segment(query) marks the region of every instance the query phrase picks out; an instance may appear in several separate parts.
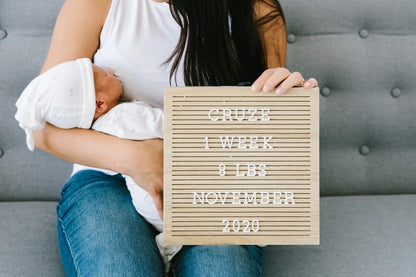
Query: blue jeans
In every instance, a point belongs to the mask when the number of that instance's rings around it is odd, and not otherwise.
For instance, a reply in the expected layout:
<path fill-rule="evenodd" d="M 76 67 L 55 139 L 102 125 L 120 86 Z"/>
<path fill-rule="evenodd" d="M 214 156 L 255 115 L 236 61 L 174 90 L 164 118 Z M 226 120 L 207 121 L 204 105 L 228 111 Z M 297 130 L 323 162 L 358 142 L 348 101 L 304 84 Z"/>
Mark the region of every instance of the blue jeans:
<path fill-rule="evenodd" d="M 62 197 L 57 207 L 58 221 L 57 225 L 60 254 L 67 276 L 143 276 L 149 277 L 164 276 L 163 262 L 154 239 L 157 231 L 140 216 L 133 207 L 129 192 L 126 188 L 124 178 L 120 175 L 110 176 L 98 171 L 85 170 L 77 173 L 66 183 L 61 192 Z M 262 276 L 265 254 L 265 249 L 256 246 L 217 245 L 215 246 L 184 246 L 180 252 L 173 258 L 170 276 Z"/>

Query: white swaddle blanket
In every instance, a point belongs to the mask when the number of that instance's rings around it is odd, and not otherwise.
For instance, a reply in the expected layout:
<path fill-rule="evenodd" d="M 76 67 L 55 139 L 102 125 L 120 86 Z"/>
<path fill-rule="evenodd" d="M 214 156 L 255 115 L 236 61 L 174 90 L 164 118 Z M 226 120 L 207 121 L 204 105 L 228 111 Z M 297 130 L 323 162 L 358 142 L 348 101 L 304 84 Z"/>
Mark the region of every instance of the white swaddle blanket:
<path fill-rule="evenodd" d="M 134 101 L 119 104 L 113 108 L 107 113 L 97 119 L 93 124 L 92 129 L 125 139 L 136 140 L 143 140 L 157 138 L 163 138 L 164 118 L 163 110 L 153 107 L 142 101 Z M 137 211 L 161 233 L 163 229 L 163 225 L 153 201 L 148 192 L 143 189 L 134 182 L 132 178 L 128 176 L 124 176 L 126 180 L 126 184 L 131 194 L 133 203 Z M 105 170 L 106 174 L 115 174 Z"/>
<path fill-rule="evenodd" d="M 18 109 L 15 117 L 26 133 L 26 140 L 29 150 L 34 151 L 33 129 L 43 129 L 46 121 L 60 128 L 89 128 L 121 138 L 133 140 L 142 140 L 156 138 L 163 138 L 164 119 L 162 109 L 155 108 L 142 101 L 134 101 L 119 104 L 100 117 L 93 123 L 94 115 L 96 106 L 95 101 L 95 88 L 91 61 L 85 58 L 63 63 L 56 66 L 35 78 L 25 89 L 16 104 Z M 139 213 L 161 233 L 163 230 L 163 223 L 159 216 L 153 201 L 148 192 L 140 187 L 129 176 L 125 176 L 126 183 L 132 197 L 133 204 Z M 168 271 L 170 261 L 182 246 L 167 246 L 163 244 L 163 232 L 156 237 L 156 241 Z M 74 171 L 92 168 L 80 165 L 74 165 Z M 112 171 L 94 168 L 109 174 L 118 174 Z"/>
<path fill-rule="evenodd" d="M 30 82 L 23 92 L 16 103 L 18 109 L 15 117 L 21 128 L 25 129 L 27 146 L 32 152 L 34 149 L 34 143 L 33 130 L 44 128 L 46 121 L 60 128 L 72 128 L 76 127 L 80 128 L 89 129 L 92 123 L 95 111 L 95 91 L 93 74 L 91 61 L 87 58 L 82 58 L 74 61 L 65 62 L 56 66 L 41 74 Z"/>

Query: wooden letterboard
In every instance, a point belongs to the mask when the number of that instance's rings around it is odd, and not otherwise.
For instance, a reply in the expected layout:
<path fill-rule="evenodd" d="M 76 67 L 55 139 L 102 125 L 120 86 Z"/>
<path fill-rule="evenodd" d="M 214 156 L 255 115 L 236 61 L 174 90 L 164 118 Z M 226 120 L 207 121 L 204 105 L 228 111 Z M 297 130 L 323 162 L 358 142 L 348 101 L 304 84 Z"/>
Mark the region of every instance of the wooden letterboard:
<path fill-rule="evenodd" d="M 164 239 L 166 244 L 185 244 L 190 245 L 213 244 L 319 244 L 319 89 L 311 89 L 295 88 L 280 96 L 270 93 L 252 93 L 248 87 L 186 87 L 184 88 L 166 88 L 165 94 L 164 203 Z"/>

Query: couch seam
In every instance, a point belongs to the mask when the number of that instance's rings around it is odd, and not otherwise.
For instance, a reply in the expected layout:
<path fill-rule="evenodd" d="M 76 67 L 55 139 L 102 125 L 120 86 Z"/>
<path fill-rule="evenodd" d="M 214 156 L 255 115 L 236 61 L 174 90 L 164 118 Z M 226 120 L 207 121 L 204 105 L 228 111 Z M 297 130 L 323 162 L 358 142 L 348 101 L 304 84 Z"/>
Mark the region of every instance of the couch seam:
<path fill-rule="evenodd" d="M 77 277 L 81 276 L 80 273 L 79 267 L 77 265 L 75 261 L 75 257 L 73 249 L 67 235 L 66 229 L 63 220 L 58 216 L 58 221 L 60 222 L 62 230 L 63 233 L 67 244 L 71 255 L 74 266 L 76 271 Z"/>

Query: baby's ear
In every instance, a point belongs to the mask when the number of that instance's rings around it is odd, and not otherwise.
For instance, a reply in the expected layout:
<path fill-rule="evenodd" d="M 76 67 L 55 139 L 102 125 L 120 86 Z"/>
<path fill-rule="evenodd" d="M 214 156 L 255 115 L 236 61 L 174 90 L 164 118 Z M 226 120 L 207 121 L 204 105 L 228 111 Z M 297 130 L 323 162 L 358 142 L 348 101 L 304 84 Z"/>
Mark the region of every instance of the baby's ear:
<path fill-rule="evenodd" d="M 96 112 L 100 114 L 104 114 L 106 112 L 107 108 L 108 107 L 106 102 L 103 99 L 99 98 L 97 99 L 96 100 Z"/>

